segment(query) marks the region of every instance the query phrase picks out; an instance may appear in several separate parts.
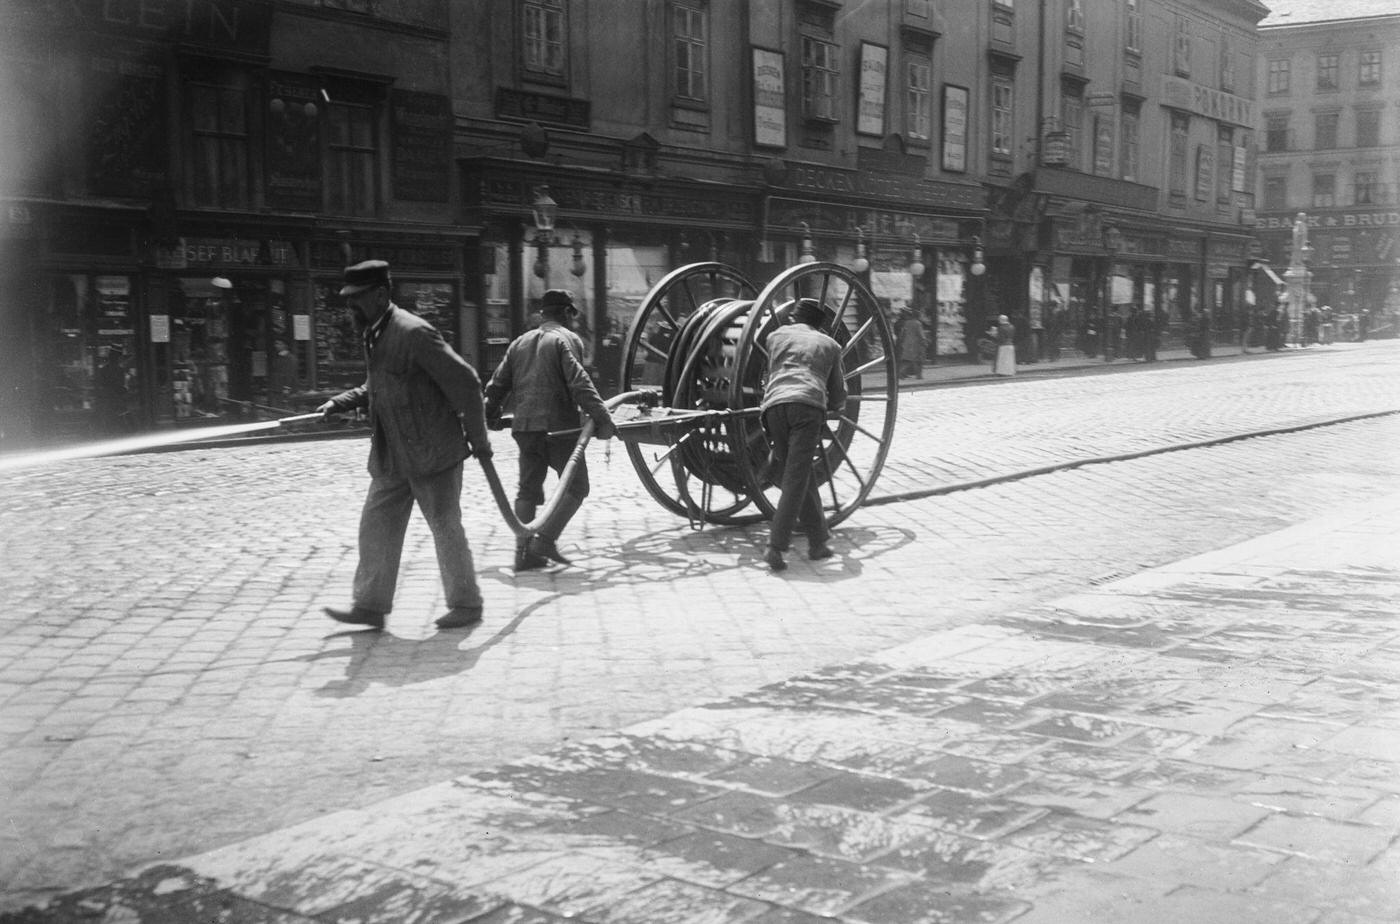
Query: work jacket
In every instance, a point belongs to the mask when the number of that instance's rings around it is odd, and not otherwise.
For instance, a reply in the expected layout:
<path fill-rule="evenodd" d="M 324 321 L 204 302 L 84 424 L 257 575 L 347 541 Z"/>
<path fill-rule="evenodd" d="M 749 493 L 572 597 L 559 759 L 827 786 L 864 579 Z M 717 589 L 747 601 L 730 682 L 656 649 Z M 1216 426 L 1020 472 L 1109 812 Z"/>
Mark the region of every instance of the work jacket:
<path fill-rule="evenodd" d="M 485 389 L 486 400 L 493 410 L 499 410 L 509 396 L 513 401 L 512 432 L 542 432 L 568 430 L 580 426 L 580 409 L 600 425 L 611 419 L 603 400 L 582 364 L 583 343 L 576 334 L 552 319 L 514 339 Z"/>
<path fill-rule="evenodd" d="M 448 345 L 429 322 L 391 304 L 384 327 L 367 359 L 367 382 L 331 399 L 338 411 L 367 407 L 372 438 L 368 469 L 372 476 L 418 477 L 442 471 L 467 458 L 471 446 L 489 446 L 482 401 L 481 381 L 475 369 Z"/>
<path fill-rule="evenodd" d="M 804 323 L 792 323 L 777 328 L 768 335 L 765 345 L 768 353 L 768 376 L 761 405 L 762 411 L 781 403 L 797 403 L 832 411 L 843 408 L 847 397 L 840 345 L 833 338 Z"/>

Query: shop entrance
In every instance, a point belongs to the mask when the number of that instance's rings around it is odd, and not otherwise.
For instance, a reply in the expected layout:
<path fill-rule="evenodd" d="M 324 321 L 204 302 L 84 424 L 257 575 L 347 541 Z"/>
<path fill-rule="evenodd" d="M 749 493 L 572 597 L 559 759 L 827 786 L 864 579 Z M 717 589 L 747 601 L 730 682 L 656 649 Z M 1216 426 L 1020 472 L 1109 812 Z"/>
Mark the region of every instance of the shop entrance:
<path fill-rule="evenodd" d="M 285 286 L 279 279 L 215 277 L 177 277 L 171 280 L 167 301 L 169 313 L 168 342 L 156 344 L 156 361 L 164 415 L 177 424 L 255 416 L 267 395 L 269 340 L 272 315 L 282 313 L 281 296 Z"/>

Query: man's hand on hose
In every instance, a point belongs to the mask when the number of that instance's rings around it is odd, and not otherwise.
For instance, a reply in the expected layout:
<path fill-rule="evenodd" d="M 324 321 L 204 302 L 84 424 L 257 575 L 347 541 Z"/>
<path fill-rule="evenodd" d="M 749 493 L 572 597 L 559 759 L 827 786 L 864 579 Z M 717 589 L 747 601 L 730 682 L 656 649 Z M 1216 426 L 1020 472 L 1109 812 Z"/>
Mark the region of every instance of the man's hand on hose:
<path fill-rule="evenodd" d="M 321 414 L 323 420 L 329 420 L 331 416 L 337 412 L 334 402 L 329 400 L 316 408 L 316 411 Z"/>
<path fill-rule="evenodd" d="M 483 461 L 491 459 L 493 455 L 493 450 L 489 441 L 489 437 L 483 434 L 479 440 L 474 440 L 470 437 L 466 438 L 468 453 L 474 456 L 479 460 Z"/>
<path fill-rule="evenodd" d="M 595 425 L 594 436 L 599 439 L 606 440 L 612 439 L 616 434 L 616 426 L 610 416 L 600 420 L 595 420 Z"/>
<path fill-rule="evenodd" d="M 491 401 L 487 401 L 484 407 L 486 426 L 492 430 L 501 430 L 506 427 L 502 419 L 502 410 L 500 406 Z"/>

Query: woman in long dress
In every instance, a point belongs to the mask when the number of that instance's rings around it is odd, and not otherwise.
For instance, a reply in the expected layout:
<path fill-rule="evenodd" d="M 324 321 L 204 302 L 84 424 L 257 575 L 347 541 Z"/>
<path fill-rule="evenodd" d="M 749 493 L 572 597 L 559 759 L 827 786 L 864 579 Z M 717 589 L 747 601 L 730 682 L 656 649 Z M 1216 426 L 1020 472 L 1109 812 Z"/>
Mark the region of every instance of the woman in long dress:
<path fill-rule="evenodd" d="M 997 338 L 997 349 L 993 371 L 995 375 L 1010 376 L 1016 373 L 1015 345 L 1015 329 L 1007 315 L 1000 315 L 997 320 L 996 328 Z"/>

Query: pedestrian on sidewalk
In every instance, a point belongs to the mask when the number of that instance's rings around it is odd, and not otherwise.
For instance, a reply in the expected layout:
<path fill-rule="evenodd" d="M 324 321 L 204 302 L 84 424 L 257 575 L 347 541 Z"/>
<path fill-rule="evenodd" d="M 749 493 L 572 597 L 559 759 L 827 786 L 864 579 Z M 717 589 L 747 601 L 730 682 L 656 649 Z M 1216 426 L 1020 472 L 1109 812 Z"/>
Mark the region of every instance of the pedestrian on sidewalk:
<path fill-rule="evenodd" d="M 765 346 L 769 357 L 766 385 L 760 411 L 762 425 L 770 443 L 769 475 L 782 490 L 772 522 L 764 562 L 775 572 L 787 568 L 783 555 L 788 549 L 795 524 L 806 529 L 809 560 L 825 560 L 833 555 L 813 469 L 827 413 L 843 409 L 847 396 L 840 344 L 822 330 L 834 315 L 815 299 L 801 298 L 790 308 L 786 322 L 768 334 Z"/>
<path fill-rule="evenodd" d="M 902 311 L 902 319 L 898 334 L 901 372 L 901 377 L 923 378 L 923 366 L 925 355 L 925 335 L 923 327 L 916 312 L 907 308 Z"/>
<path fill-rule="evenodd" d="M 325 416 L 358 408 L 368 408 L 371 437 L 368 469 L 372 477 L 359 522 L 359 551 L 351 609 L 324 608 L 330 619 L 381 630 L 393 605 L 406 527 L 416 501 L 433 535 L 448 612 L 435 622 L 441 628 L 469 627 L 482 619 L 482 600 L 471 551 L 462 525 L 460 502 L 464 459 L 473 454 L 484 459 L 491 455 L 478 374 L 427 321 L 393 304 L 389 263 L 371 259 L 346 268 L 340 295 L 345 297 L 362 334 L 367 371 L 366 382 L 325 402 L 317 410 Z"/>
<path fill-rule="evenodd" d="M 1016 330 L 1007 315 L 999 315 L 995 328 L 995 334 L 997 346 L 993 373 L 1002 376 L 1013 376 L 1016 371 L 1016 361 L 1015 346 Z"/>
<path fill-rule="evenodd" d="M 616 433 L 613 421 L 584 365 L 584 346 L 581 337 L 570 328 L 579 314 L 570 292 L 558 288 L 545 291 L 540 303 L 541 325 L 515 338 L 485 389 L 486 417 L 497 427 L 506 401 L 513 398 L 512 435 L 519 449 L 519 479 L 514 505 L 515 516 L 523 523 L 530 523 L 545 500 L 543 486 L 549 470 L 561 475 L 577 442 L 572 435 L 550 436 L 550 432 L 573 430 L 579 427 L 580 410 L 595 422 L 595 437 L 608 440 Z M 554 519 L 535 535 L 518 541 L 514 565 L 516 572 L 545 568 L 551 561 L 568 564 L 557 548 L 557 539 L 590 492 L 586 460 L 581 456 L 571 481 L 563 487 Z"/>

